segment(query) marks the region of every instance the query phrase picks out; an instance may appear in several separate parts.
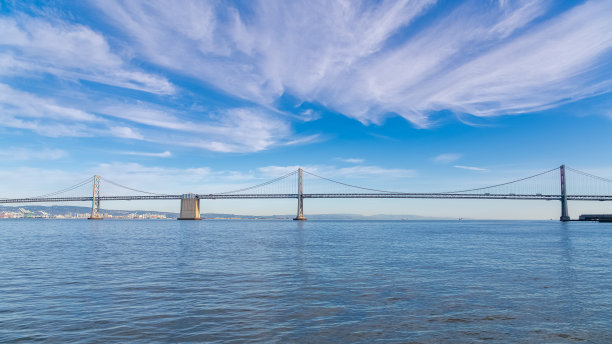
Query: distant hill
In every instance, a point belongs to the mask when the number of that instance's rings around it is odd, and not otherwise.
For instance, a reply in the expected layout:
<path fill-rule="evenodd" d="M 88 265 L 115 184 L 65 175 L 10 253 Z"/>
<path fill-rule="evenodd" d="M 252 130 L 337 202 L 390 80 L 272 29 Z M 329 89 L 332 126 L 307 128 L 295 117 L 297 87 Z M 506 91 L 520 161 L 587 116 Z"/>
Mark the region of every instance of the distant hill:
<path fill-rule="evenodd" d="M 19 212 L 20 208 L 33 212 L 43 211 L 53 216 L 57 215 L 91 213 L 91 207 L 73 206 L 61 206 L 57 205 L 47 206 L 19 205 L 21 206 L 4 206 L 0 205 L 0 211 L 13 212 Z M 102 213 L 109 214 L 115 216 L 124 216 L 130 214 L 147 214 L 164 215 L 170 218 L 177 218 L 179 213 L 138 210 L 112 210 L 102 209 Z"/>
<path fill-rule="evenodd" d="M 427 217 L 415 215 L 387 215 L 383 214 L 371 215 L 347 214 L 307 214 L 307 218 L 311 220 L 449 220 L 454 218 L 436 217 Z M 24 206 L 6 206 L 0 205 L 0 211 L 13 212 L 19 212 L 20 207 L 32 212 L 43 211 L 53 216 L 58 215 L 91 213 L 91 207 L 73 206 L 61 206 L 57 205 L 47 206 L 34 206 L 30 205 Z M 227 213 L 202 213 L 200 218 L 207 219 L 293 219 L 294 214 L 262 216 L 233 214 Z M 115 216 L 125 216 L 129 214 L 143 214 L 164 215 L 168 218 L 177 218 L 179 213 L 171 212 L 165 212 L 142 210 L 112 210 L 102 209 L 103 213 Z"/>

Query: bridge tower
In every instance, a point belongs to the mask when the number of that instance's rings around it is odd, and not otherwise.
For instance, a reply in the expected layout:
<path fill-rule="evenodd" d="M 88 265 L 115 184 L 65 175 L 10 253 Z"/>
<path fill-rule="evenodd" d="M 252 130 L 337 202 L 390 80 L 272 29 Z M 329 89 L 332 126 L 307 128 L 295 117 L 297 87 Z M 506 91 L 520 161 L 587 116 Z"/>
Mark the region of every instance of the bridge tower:
<path fill-rule="evenodd" d="M 300 167 L 298 170 L 298 203 L 297 216 L 292 220 L 303 221 L 308 219 L 304 217 L 303 212 L 303 171 Z"/>
<path fill-rule="evenodd" d="M 565 165 L 561 165 L 560 168 L 561 193 L 561 214 L 560 221 L 567 222 L 565 221 L 570 221 L 570 218 L 568 214 L 567 197 L 566 186 L 565 169 Z"/>
<path fill-rule="evenodd" d="M 96 175 L 95 174 L 93 181 L 92 209 L 91 214 L 91 216 L 87 219 L 94 220 L 99 220 L 103 219 L 103 218 L 100 212 L 100 176 Z"/>
<path fill-rule="evenodd" d="M 200 200 L 197 195 L 192 193 L 187 194 L 183 194 L 181 198 L 181 205 L 180 214 L 177 220 L 201 220 L 200 213 Z"/>

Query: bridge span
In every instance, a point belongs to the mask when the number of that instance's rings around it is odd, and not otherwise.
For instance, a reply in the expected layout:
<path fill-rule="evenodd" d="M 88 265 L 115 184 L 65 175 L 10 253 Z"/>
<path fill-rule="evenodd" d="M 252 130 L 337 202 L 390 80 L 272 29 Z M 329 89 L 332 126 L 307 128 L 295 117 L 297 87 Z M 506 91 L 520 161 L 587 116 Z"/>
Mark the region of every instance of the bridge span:
<path fill-rule="evenodd" d="M 583 187 L 584 193 L 567 193 L 566 165 L 527 177 L 500 184 L 472 189 L 447 192 L 428 193 L 402 192 L 379 190 L 352 185 L 319 176 L 301 169 L 296 170 L 281 177 L 250 187 L 222 193 L 198 194 L 194 193 L 182 194 L 157 194 L 127 187 L 107 180 L 108 183 L 140 194 L 122 195 L 101 195 L 101 176 L 95 176 L 73 186 L 50 194 L 34 197 L 12 198 L 0 198 L 0 204 L 6 204 L 74 202 L 92 202 L 92 210 L 90 219 L 102 219 L 100 205 L 102 201 L 161 200 L 181 200 L 180 220 L 200 220 L 200 200 L 239 199 L 298 199 L 297 215 L 293 220 L 305 220 L 303 204 L 303 199 L 349 199 L 353 198 L 370 199 L 452 199 L 533 200 L 561 201 L 561 221 L 569 221 L 567 201 L 612 201 L 612 180 L 569 168 L 575 174 L 593 180 L 599 184 L 609 186 L 610 190 L 604 190 L 600 187 Z M 304 192 L 304 174 L 354 190 L 350 192 Z M 558 192 L 525 192 L 525 187 L 519 185 L 557 172 Z M 261 192 L 276 184 L 295 178 L 293 190 L 282 192 Z M 89 184 L 93 191 L 90 195 L 68 196 L 64 194 Z M 510 192 L 519 190 L 523 192 Z"/>

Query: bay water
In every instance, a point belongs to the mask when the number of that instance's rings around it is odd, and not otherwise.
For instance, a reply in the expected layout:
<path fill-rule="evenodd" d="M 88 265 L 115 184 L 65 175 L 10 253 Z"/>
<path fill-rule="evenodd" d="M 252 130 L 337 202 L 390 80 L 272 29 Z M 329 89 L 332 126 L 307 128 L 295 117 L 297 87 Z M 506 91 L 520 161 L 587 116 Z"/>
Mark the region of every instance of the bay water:
<path fill-rule="evenodd" d="M 272 221 L 209 220 L 201 221 L 96 220 L 0 220 L 0 343 L 38 342 L 59 343 L 155 342 L 256 343 L 612 343 L 612 223 L 540 221 Z"/>

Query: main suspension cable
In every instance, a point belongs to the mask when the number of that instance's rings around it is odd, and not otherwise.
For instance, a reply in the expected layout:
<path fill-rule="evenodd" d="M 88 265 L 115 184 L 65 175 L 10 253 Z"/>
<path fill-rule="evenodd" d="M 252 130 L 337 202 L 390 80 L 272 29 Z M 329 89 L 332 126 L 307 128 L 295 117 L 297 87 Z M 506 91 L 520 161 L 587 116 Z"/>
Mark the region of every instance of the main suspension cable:
<path fill-rule="evenodd" d="M 448 192 L 440 192 L 446 194 L 462 193 L 482 190 L 507 185 L 526 180 L 546 174 L 559 169 L 558 168 L 558 167 L 542 172 L 531 176 L 504 183 L 494 185 L 490 186 L 477 188 L 458 191 Z"/>
<path fill-rule="evenodd" d="M 164 194 L 149 192 L 132 188 L 116 183 L 105 178 L 101 177 L 101 179 L 108 183 L 116 186 L 122 188 L 137 192 L 153 195 L 156 195 L 163 196 L 168 194 Z"/>
<path fill-rule="evenodd" d="M 397 192 L 384 190 L 362 187 L 354 185 L 341 182 L 327 178 L 323 177 L 307 171 L 303 169 L 303 172 L 313 176 L 327 181 L 346 186 L 364 190 L 385 193 L 393 194 L 397 193 L 401 193 L 402 192 Z"/>
<path fill-rule="evenodd" d="M 585 172 L 575 169 L 574 169 L 570 167 L 566 167 L 566 169 L 577 173 L 585 176 L 593 178 L 598 180 L 612 183 L 612 179 L 608 179 L 603 177 L 601 177 Z"/>
<path fill-rule="evenodd" d="M 73 190 L 89 183 L 92 181 L 93 177 L 90 177 L 74 185 L 61 190 L 46 194 L 38 196 L 31 198 L 47 198 L 63 193 Z"/>
<path fill-rule="evenodd" d="M 249 187 L 244 188 L 226 192 L 219 193 L 215 193 L 215 195 L 221 195 L 235 193 L 251 190 L 260 187 L 265 186 L 284 179 L 296 174 L 297 174 L 298 171 L 294 171 L 287 174 L 269 181 Z"/>

